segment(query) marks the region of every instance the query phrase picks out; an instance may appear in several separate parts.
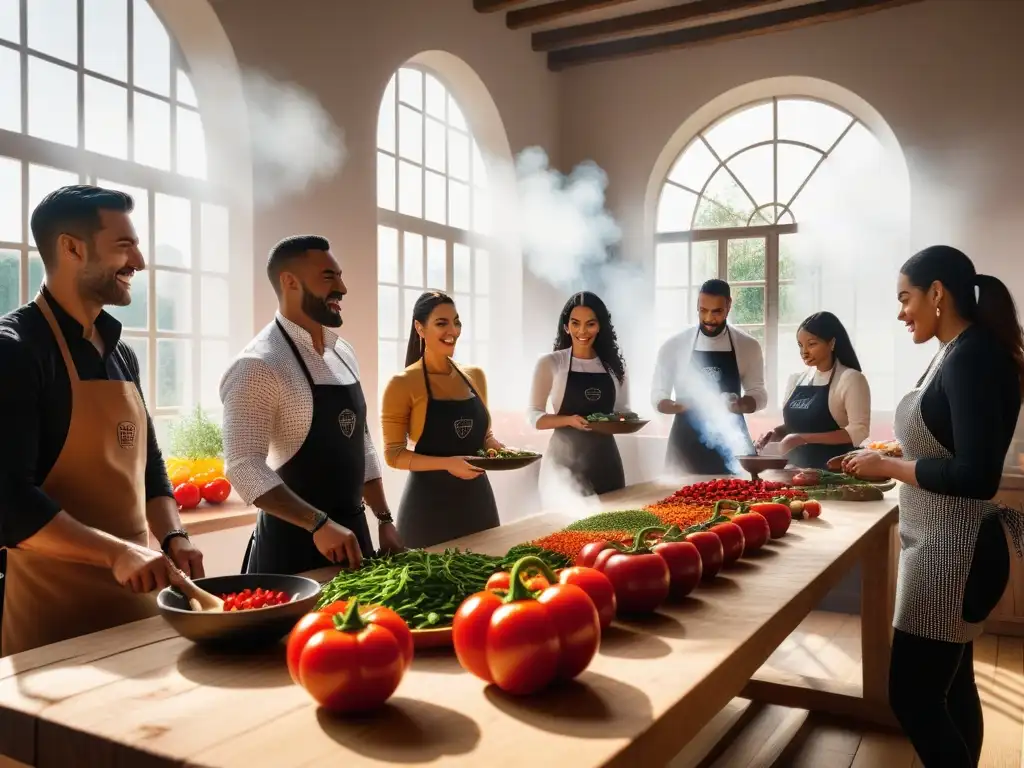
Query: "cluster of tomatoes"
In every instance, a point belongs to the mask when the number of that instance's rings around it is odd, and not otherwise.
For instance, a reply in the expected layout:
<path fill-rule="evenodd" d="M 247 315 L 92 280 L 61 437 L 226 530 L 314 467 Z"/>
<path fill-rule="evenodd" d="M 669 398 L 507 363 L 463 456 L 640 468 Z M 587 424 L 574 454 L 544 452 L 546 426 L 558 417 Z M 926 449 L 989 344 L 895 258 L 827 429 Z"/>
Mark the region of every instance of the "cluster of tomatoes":
<path fill-rule="evenodd" d="M 232 490 L 230 483 L 224 476 L 224 463 L 222 459 L 215 457 L 191 460 L 187 459 L 171 458 L 166 461 L 166 467 L 173 490 L 175 500 L 181 510 L 189 510 L 198 507 L 201 502 L 205 501 L 209 504 L 220 504 L 227 500 Z"/>
<path fill-rule="evenodd" d="M 282 591 L 266 590 L 258 587 L 254 590 L 247 588 L 241 591 L 220 595 L 224 603 L 223 609 L 225 612 L 234 611 L 248 610 L 285 604 L 292 601 L 293 597 Z"/>
<path fill-rule="evenodd" d="M 663 503 L 676 499 L 691 504 L 710 504 L 723 499 L 733 499 L 746 502 L 753 501 L 770 501 L 778 497 L 797 498 L 806 498 L 806 493 L 801 490 L 788 487 L 784 483 L 759 480 L 754 481 L 737 478 L 726 478 L 717 480 L 700 482 L 685 486 L 677 491 Z"/>

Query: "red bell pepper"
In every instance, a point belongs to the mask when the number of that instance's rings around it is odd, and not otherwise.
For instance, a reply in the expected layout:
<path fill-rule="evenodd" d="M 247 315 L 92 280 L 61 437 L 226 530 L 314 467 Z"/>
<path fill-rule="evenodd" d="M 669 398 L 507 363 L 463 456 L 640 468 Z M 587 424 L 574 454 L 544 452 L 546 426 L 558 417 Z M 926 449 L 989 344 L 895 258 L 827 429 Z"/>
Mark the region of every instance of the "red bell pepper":
<path fill-rule="evenodd" d="M 509 589 L 510 581 L 510 574 L 506 571 L 500 571 L 491 575 L 486 584 L 485 589 L 489 591 L 497 590 L 506 591 Z M 529 590 L 533 592 L 541 591 L 551 585 L 544 576 L 539 574 L 532 574 L 524 572 L 521 577 Z"/>
<path fill-rule="evenodd" d="M 591 599 L 597 610 L 602 631 L 610 625 L 615 616 L 617 606 L 614 588 L 607 576 L 593 568 L 585 567 L 569 567 L 556 572 L 560 583 L 575 585 L 584 591 Z"/>
<path fill-rule="evenodd" d="M 772 539 L 780 538 L 785 535 L 789 528 L 792 520 L 790 507 L 786 504 L 775 502 L 765 502 L 750 505 L 749 511 L 762 515 L 768 523 Z"/>
<path fill-rule="evenodd" d="M 702 564 L 702 579 L 706 581 L 710 580 L 717 576 L 724 564 L 724 549 L 721 541 L 716 534 L 709 531 L 702 531 L 698 530 L 686 535 L 685 540 L 691 543 L 698 549 Z"/>
<path fill-rule="evenodd" d="M 745 541 L 743 530 L 732 521 L 728 521 L 715 524 L 708 530 L 720 539 L 723 549 L 723 566 L 728 567 L 740 559 L 744 553 Z"/>
<path fill-rule="evenodd" d="M 670 575 L 670 584 L 669 597 L 674 600 L 678 600 L 689 594 L 700 582 L 702 575 L 702 560 L 698 548 L 690 541 L 663 541 L 651 547 L 653 552 L 664 559 L 668 567 Z"/>
<path fill-rule="evenodd" d="M 643 614 L 652 612 L 668 598 L 670 590 L 671 578 L 669 568 L 664 558 L 652 552 L 646 544 L 647 535 L 654 532 L 665 533 L 662 527 L 651 527 L 639 531 L 631 548 L 616 543 L 599 552 L 593 568 L 606 574 L 614 587 L 618 611 L 625 614 Z"/>
<path fill-rule="evenodd" d="M 559 584 L 546 564 L 538 558 L 530 556 L 518 560 L 510 572 L 510 589 L 504 597 L 486 590 L 470 596 L 457 609 L 453 623 L 453 643 L 460 666 L 478 677 L 512 694 L 527 695 L 541 690 L 556 679 L 572 679 L 586 669 L 596 653 L 600 637 L 600 620 L 594 603 L 584 590 L 572 584 Z M 535 597 L 520 578 L 529 568 L 536 568 L 552 585 Z"/>
<path fill-rule="evenodd" d="M 593 567 L 598 555 L 603 551 L 614 546 L 611 542 L 602 540 L 588 543 L 582 547 L 575 560 L 575 566 Z"/>

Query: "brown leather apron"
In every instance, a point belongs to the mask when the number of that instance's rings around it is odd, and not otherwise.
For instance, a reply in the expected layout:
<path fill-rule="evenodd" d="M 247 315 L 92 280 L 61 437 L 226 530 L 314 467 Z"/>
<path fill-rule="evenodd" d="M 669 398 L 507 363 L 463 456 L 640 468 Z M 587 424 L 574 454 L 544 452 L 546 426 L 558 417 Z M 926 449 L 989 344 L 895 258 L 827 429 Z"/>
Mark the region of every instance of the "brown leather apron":
<path fill-rule="evenodd" d="M 64 337 L 43 295 L 35 299 L 56 337 L 70 379 L 72 402 L 70 425 L 64 446 L 41 489 L 80 523 L 143 546 L 148 546 L 145 483 L 148 432 L 146 410 L 135 384 L 130 381 L 80 380 Z M 15 548 L 9 550 L 2 627 L 2 656 L 6 656 L 156 615 L 155 594 L 138 595 L 119 585 L 108 568 L 61 561 L 41 554 Z"/>

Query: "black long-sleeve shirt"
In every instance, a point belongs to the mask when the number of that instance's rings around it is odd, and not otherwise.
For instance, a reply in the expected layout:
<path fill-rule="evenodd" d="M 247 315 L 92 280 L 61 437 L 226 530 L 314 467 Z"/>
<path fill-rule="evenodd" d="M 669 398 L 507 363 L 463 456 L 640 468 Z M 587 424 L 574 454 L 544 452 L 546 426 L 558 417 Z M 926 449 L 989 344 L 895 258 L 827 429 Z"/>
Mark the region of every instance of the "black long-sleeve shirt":
<path fill-rule="evenodd" d="M 56 340 L 41 310 L 33 302 L 0 318 L 0 547 L 13 547 L 38 532 L 60 511 L 60 506 L 40 488 L 57 459 L 67 438 L 71 415 L 71 390 L 69 376 Z M 91 342 L 83 336 L 83 326 L 62 309 L 44 287 L 44 293 L 65 338 L 80 379 L 132 381 L 141 391 L 138 360 L 131 348 L 120 340 L 121 324 L 110 314 L 102 311 L 94 323 L 106 351 L 102 356 Z M 148 418 L 148 452 L 145 479 L 147 501 L 160 496 L 172 496 L 172 492 L 151 420 Z"/>
<path fill-rule="evenodd" d="M 918 485 L 927 490 L 948 495 L 987 500 L 995 495 L 999 487 L 1006 455 L 1012 441 L 1021 407 L 1021 396 L 1018 372 L 1012 357 L 992 336 L 979 326 L 972 325 L 955 341 L 939 372 L 924 390 L 920 405 L 923 420 L 937 441 L 954 455 L 949 459 L 919 459 L 915 468 Z"/>

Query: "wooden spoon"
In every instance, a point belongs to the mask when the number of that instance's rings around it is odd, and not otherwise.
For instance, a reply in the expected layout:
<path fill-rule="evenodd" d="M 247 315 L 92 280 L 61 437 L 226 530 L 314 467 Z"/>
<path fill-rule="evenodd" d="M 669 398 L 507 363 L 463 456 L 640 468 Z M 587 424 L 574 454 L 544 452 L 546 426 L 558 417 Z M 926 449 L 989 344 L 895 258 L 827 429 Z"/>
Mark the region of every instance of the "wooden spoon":
<path fill-rule="evenodd" d="M 165 557 L 168 567 L 169 578 L 172 585 L 178 588 L 188 599 L 191 610 L 198 612 L 223 612 L 224 604 L 223 600 L 197 586 L 184 572 L 177 568 L 171 560 Z"/>

